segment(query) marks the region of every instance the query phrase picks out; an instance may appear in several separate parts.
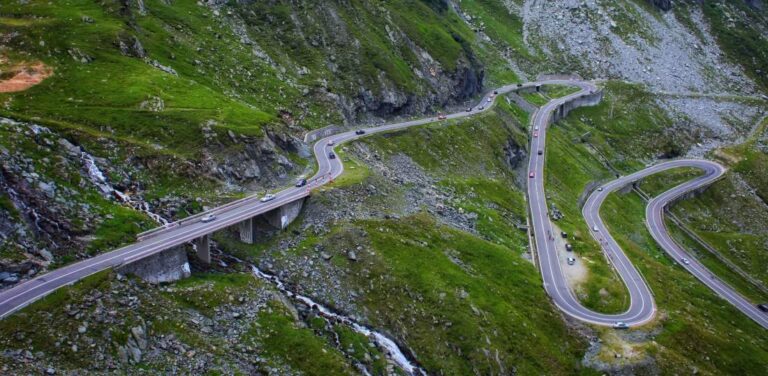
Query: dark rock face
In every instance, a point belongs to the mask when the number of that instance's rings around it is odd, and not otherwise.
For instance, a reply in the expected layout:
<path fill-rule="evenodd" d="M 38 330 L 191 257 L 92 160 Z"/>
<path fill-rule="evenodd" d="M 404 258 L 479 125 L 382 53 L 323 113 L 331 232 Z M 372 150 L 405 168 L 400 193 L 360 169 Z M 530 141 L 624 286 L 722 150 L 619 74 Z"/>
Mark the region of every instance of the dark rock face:
<path fill-rule="evenodd" d="M 333 3 L 318 4 L 314 2 L 296 1 L 280 17 L 257 2 L 241 1 L 227 5 L 206 4 L 222 15 L 222 22 L 231 26 L 232 31 L 251 46 L 258 46 L 255 56 L 288 76 L 292 76 L 300 81 L 313 76 L 322 76 L 319 87 L 307 87 L 305 96 L 313 101 L 324 100 L 332 107 L 337 108 L 347 123 L 356 123 L 403 115 L 415 115 L 430 111 L 433 107 L 459 104 L 483 90 L 484 66 L 475 57 L 471 45 L 455 34 L 452 42 L 442 41 L 454 48 L 459 45 L 460 52 L 451 58 L 455 61 L 446 61 L 431 45 L 427 45 L 411 30 L 392 20 L 385 7 L 367 7 L 363 10 L 352 11 Z M 444 0 L 425 1 L 439 15 L 449 11 L 448 2 Z M 368 40 L 378 34 L 385 37 L 374 47 Z M 371 24 L 372 19 L 379 19 L 381 23 Z M 315 60 L 308 60 L 306 56 L 312 56 Z"/>
<path fill-rule="evenodd" d="M 286 131 L 278 129 L 266 129 L 262 137 L 239 135 L 229 132 L 225 135 L 217 134 L 212 128 L 214 123 L 203 124 L 202 129 L 206 145 L 201 163 L 202 170 L 206 170 L 208 175 L 225 182 L 253 189 L 276 186 L 286 181 L 299 167 L 285 156 L 289 153 L 294 153 L 305 158 L 311 155 L 307 146 Z M 191 177 L 201 170 L 196 168 L 191 173 Z"/>
<path fill-rule="evenodd" d="M 116 42 L 117 47 L 120 49 L 122 55 L 134 57 L 142 59 L 148 56 L 144 48 L 139 39 L 135 36 L 120 36 Z"/>
<path fill-rule="evenodd" d="M 527 157 L 527 154 L 525 150 L 513 140 L 509 138 L 507 145 L 504 149 L 505 158 L 507 163 L 510 168 L 514 170 L 521 166 L 521 162 L 525 161 Z"/>
<path fill-rule="evenodd" d="M 652 5 L 663 11 L 667 11 L 671 10 L 672 6 L 672 1 L 670 0 L 649 0 Z"/>
<path fill-rule="evenodd" d="M 745 0 L 746 4 L 750 7 L 754 9 L 760 10 L 764 10 L 765 8 L 765 4 L 764 0 Z"/>

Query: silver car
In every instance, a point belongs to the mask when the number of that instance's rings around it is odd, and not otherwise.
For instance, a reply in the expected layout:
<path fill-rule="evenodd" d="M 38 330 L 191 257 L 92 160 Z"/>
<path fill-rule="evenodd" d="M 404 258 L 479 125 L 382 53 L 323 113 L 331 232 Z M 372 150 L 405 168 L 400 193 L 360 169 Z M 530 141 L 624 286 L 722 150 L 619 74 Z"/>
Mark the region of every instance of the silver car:
<path fill-rule="evenodd" d="M 616 322 L 613 326 L 613 328 L 618 329 L 628 329 L 629 327 L 629 325 L 623 322 Z"/>
<path fill-rule="evenodd" d="M 275 199 L 275 195 L 273 194 L 268 194 L 266 195 L 260 199 L 260 202 L 267 202 L 272 200 Z"/>
<path fill-rule="evenodd" d="M 216 219 L 216 216 L 213 214 L 208 214 L 204 216 L 203 216 L 200 221 L 203 223 L 207 223 L 211 222 Z"/>

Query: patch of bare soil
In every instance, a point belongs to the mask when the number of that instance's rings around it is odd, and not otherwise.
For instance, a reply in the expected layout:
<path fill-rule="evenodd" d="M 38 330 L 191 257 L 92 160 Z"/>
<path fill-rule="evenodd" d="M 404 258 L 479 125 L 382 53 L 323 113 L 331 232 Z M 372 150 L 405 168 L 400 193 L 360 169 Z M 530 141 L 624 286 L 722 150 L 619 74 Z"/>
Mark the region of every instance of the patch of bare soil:
<path fill-rule="evenodd" d="M 556 247 L 558 252 L 558 258 L 567 281 L 572 289 L 576 289 L 578 285 L 586 281 L 588 277 L 588 269 L 584 262 L 588 262 L 588 260 L 576 254 L 578 253 L 566 251 L 566 244 L 568 243 L 568 239 L 564 239 L 559 236 L 561 230 L 557 225 L 552 223 L 554 234 L 558 234 L 555 238 Z M 570 256 L 576 260 L 573 265 L 568 265 L 567 260 Z"/>
<path fill-rule="evenodd" d="M 41 82 L 48 77 L 52 75 L 53 70 L 41 62 L 29 64 L 19 64 L 6 71 L 0 71 L 0 93 L 8 93 L 24 91 Z"/>

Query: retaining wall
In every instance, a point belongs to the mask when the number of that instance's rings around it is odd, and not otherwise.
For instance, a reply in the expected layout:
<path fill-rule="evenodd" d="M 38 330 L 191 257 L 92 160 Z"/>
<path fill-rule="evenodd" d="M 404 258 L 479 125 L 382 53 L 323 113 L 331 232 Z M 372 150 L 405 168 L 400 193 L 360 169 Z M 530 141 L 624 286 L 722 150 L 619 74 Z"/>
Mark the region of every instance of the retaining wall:
<path fill-rule="evenodd" d="M 511 92 L 506 95 L 507 99 L 512 102 L 525 111 L 529 113 L 534 113 L 538 108 L 525 100 L 520 96 L 513 92 Z"/>
<path fill-rule="evenodd" d="M 570 100 L 557 107 L 550 115 L 548 123 L 550 124 L 554 123 L 567 116 L 570 111 L 579 107 L 592 106 L 599 104 L 603 97 L 603 91 L 600 90 L 592 93 L 588 93 Z"/>

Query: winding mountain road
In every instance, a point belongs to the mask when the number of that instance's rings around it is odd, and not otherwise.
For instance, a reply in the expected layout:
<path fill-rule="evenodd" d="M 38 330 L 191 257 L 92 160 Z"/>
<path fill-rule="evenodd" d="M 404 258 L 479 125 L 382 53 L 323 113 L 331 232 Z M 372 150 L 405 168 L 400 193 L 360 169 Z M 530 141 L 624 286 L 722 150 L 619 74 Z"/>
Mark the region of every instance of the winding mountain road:
<path fill-rule="evenodd" d="M 531 155 L 529 167 L 535 178 L 529 179 L 528 192 L 535 242 L 545 289 L 559 308 L 572 317 L 598 325 L 614 325 L 618 320 L 631 325 L 640 325 L 654 318 L 656 310 L 652 294 L 644 280 L 609 234 L 599 215 L 599 208 L 608 193 L 642 177 L 670 168 L 686 166 L 699 167 L 711 173 L 674 188 L 651 201 L 648 207 L 649 229 L 656 239 L 673 258 L 678 259 L 686 253 L 670 239 L 663 223 L 663 208 L 669 201 L 687 192 L 709 184 L 723 173 L 723 168 L 713 162 L 693 160 L 680 160 L 654 166 L 629 176 L 608 183 L 603 190 L 592 195 L 585 206 L 584 215 L 589 226 L 597 226 L 598 231 L 593 233 L 628 288 L 631 301 L 629 310 L 623 314 L 612 315 L 597 313 L 584 308 L 574 296 L 565 279 L 552 238 L 552 227 L 547 215 L 547 206 L 543 180 L 544 153 L 547 125 L 552 112 L 565 102 L 594 92 L 598 89 L 590 82 L 571 80 L 549 80 L 532 83 L 509 85 L 497 89 L 498 95 L 519 89 L 549 84 L 578 86 L 578 92 L 551 101 L 537 111 L 531 121 L 539 136 L 531 138 Z M 339 144 L 374 134 L 407 128 L 439 121 L 435 116 L 363 129 L 364 134 L 348 131 L 322 138 L 315 143 L 313 149 L 317 162 L 317 173 L 307 181 L 307 187 L 292 187 L 276 193 L 274 201 L 260 202 L 258 196 L 251 196 L 216 208 L 208 212 L 216 215 L 216 220 L 208 223 L 199 222 L 200 215 L 169 224 L 140 237 L 137 243 L 69 265 L 39 276 L 0 293 L 0 318 L 5 317 L 59 288 L 106 269 L 123 265 L 237 224 L 247 219 L 308 196 L 311 189 L 321 186 L 342 174 L 345 168 L 339 159 L 329 156 Z M 685 267 L 721 296 L 757 322 L 768 328 L 767 317 L 725 284 L 713 278 L 707 270 L 691 258 L 692 262 Z M 472 116 L 491 109 L 495 95 L 488 92 L 472 110 L 446 115 L 446 119 L 456 119 Z"/>
<path fill-rule="evenodd" d="M 536 249 L 545 289 L 555 304 L 565 313 L 574 318 L 597 325 L 612 326 L 623 323 L 629 326 L 639 326 L 653 320 L 657 310 L 652 292 L 642 276 L 619 246 L 600 217 L 600 207 L 609 194 L 645 177 L 674 168 L 691 167 L 703 170 L 704 175 L 672 188 L 650 201 L 646 210 L 646 227 L 665 252 L 720 296 L 763 327 L 768 329 L 768 316 L 725 283 L 716 278 L 710 271 L 683 250 L 669 235 L 663 219 L 665 207 L 680 196 L 707 186 L 721 177 L 726 170 L 720 165 L 706 160 L 684 159 L 660 163 L 630 175 L 616 179 L 602 186 L 591 194 L 582 209 L 582 213 L 592 236 L 600 245 L 606 257 L 614 267 L 626 286 L 630 297 L 630 306 L 627 311 L 617 314 L 607 314 L 595 312 L 583 306 L 576 298 L 564 275 L 557 252 L 566 251 L 557 249 L 552 225 L 548 217 L 546 197 L 544 186 L 545 145 L 547 128 L 554 110 L 563 103 L 581 95 L 586 91 L 597 90 L 592 84 L 583 82 L 572 82 L 582 88 L 578 93 L 551 101 L 537 111 L 532 119 L 533 132 L 538 132 L 536 137 L 531 138 L 531 157 L 529 161 L 529 170 L 533 175 L 528 184 L 528 195 Z M 682 263 L 684 257 L 689 263 Z"/>

